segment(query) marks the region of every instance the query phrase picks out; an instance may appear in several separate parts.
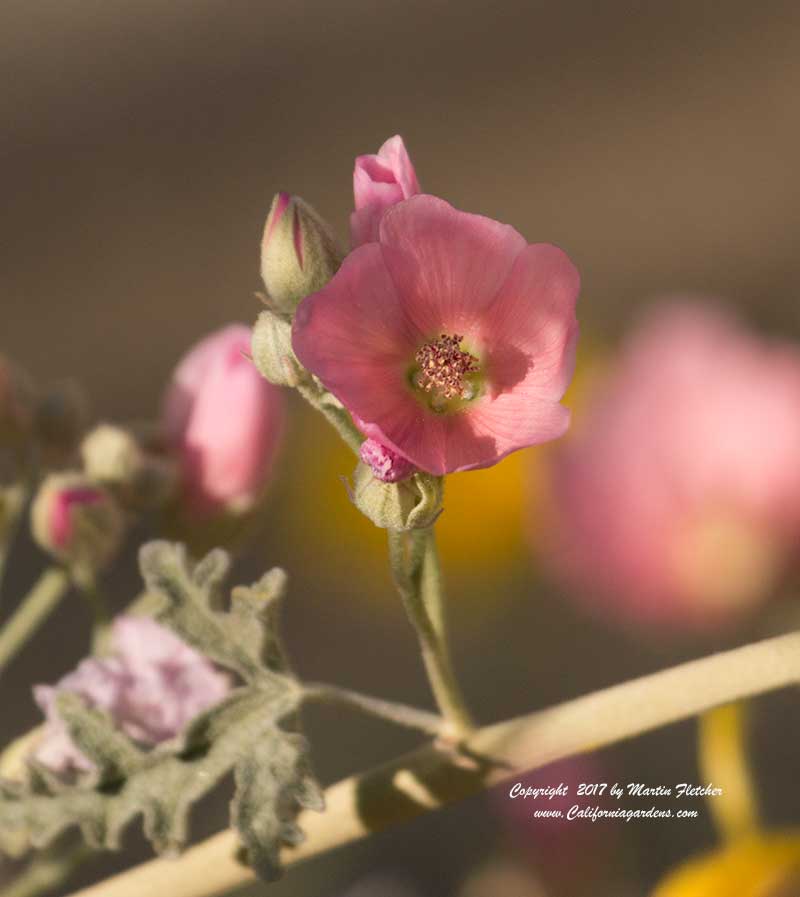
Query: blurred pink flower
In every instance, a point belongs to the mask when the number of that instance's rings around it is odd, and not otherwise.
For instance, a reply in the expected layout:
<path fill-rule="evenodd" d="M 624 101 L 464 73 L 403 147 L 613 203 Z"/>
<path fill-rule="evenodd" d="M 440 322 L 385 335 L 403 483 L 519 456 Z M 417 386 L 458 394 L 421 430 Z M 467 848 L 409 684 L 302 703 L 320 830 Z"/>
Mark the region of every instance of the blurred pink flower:
<path fill-rule="evenodd" d="M 33 755 L 38 761 L 59 773 L 92 770 L 93 764 L 72 742 L 56 707 L 57 694 L 67 692 L 80 695 L 89 705 L 108 712 L 116 725 L 132 738 L 144 744 L 155 744 L 177 735 L 190 720 L 225 697 L 230 687 L 229 679 L 200 654 L 164 627 L 148 617 L 122 616 L 115 620 L 112 630 L 112 654 L 107 657 L 91 657 L 83 660 L 75 670 L 61 679 L 55 686 L 34 686 L 34 695 L 47 720 L 44 734 Z"/>
<path fill-rule="evenodd" d="M 300 303 L 294 320 L 293 343 L 297 356 L 351 412 L 367 435 L 434 475 L 494 465 L 511 451 L 560 437 L 568 427 L 569 411 L 559 404 L 572 373 L 578 328 L 574 313 L 579 284 L 577 271 L 562 250 L 547 244 L 529 245 L 513 228 L 481 216 L 463 213 L 434 196 L 419 195 L 396 205 L 382 216 L 378 242 L 363 245 L 351 253 L 329 284 Z"/>
<path fill-rule="evenodd" d="M 267 482 L 283 427 L 284 407 L 281 391 L 262 377 L 250 359 L 250 329 L 244 325 L 232 324 L 204 338 L 180 362 L 174 373 L 164 401 L 162 420 L 166 441 L 179 459 L 187 501 L 194 511 L 207 513 L 222 510 L 245 511 L 258 500 Z"/>
<path fill-rule="evenodd" d="M 414 168 L 401 137 L 396 135 L 385 142 L 376 155 L 363 155 L 356 158 L 353 180 L 355 210 L 350 216 L 352 248 L 367 242 L 377 241 L 379 223 L 384 211 L 401 201 L 419 193 L 420 189 Z"/>
<path fill-rule="evenodd" d="M 798 546 L 800 520 L 800 352 L 789 344 L 769 343 L 746 332 L 735 320 L 715 308 L 676 303 L 659 307 L 628 340 L 614 373 L 592 393 L 581 424 L 556 457 L 553 487 L 555 523 L 549 559 L 554 570 L 574 586 L 577 595 L 599 613 L 677 628 L 704 628 L 735 620 L 768 596 Z"/>

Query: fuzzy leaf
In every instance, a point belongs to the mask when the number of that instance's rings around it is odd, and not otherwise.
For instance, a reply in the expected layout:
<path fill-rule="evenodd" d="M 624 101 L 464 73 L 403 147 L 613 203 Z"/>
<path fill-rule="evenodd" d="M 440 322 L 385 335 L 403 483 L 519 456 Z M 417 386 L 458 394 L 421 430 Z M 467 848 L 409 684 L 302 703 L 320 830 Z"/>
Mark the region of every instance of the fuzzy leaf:
<path fill-rule="evenodd" d="M 33 763 L 25 787 L 0 787 L 0 832 L 23 831 L 37 848 L 47 846 L 73 826 L 78 826 L 89 845 L 116 849 L 127 826 L 141 815 L 145 834 L 158 853 L 179 851 L 187 842 L 191 807 L 233 771 L 236 788 L 230 812 L 247 854 L 257 871 L 266 878 L 276 878 L 280 871 L 279 857 L 282 844 L 295 844 L 302 836 L 294 821 L 302 808 L 322 809 L 322 793 L 309 768 L 306 741 L 296 730 L 301 688 L 289 669 L 277 632 L 278 610 L 286 579 L 282 570 L 272 570 L 253 586 L 233 589 L 229 611 L 223 609 L 220 584 L 230 565 L 226 553 L 215 550 L 192 569 L 183 548 L 158 541 L 142 547 L 141 566 L 149 593 L 157 596 L 155 616 L 216 663 L 237 674 L 243 683 L 217 705 L 195 718 L 177 738 L 146 751 L 116 727 L 106 713 L 87 707 L 79 696 L 64 693 L 58 697 L 58 710 L 78 748 L 94 762 L 97 772 L 69 785 Z"/>

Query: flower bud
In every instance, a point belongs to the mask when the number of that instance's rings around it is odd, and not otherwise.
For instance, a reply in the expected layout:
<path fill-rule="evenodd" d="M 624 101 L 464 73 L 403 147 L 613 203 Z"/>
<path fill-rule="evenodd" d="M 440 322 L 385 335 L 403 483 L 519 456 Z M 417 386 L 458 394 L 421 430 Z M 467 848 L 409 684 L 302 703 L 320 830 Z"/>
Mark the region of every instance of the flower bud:
<path fill-rule="evenodd" d="M 414 465 L 403 456 L 373 438 L 368 438 L 362 443 L 360 451 L 360 458 L 371 470 L 374 477 L 384 483 L 396 483 L 409 477 L 415 470 Z"/>
<path fill-rule="evenodd" d="M 323 287 L 332 277 L 342 262 L 343 255 L 329 226 L 307 202 L 282 191 L 275 196 L 265 226 L 261 250 L 261 273 L 270 301 L 278 311 L 291 315 L 301 299 Z"/>
<path fill-rule="evenodd" d="M 167 444 L 179 465 L 186 507 L 195 514 L 213 515 L 219 512 L 241 513 L 251 509 L 261 496 L 269 477 L 283 427 L 284 405 L 282 392 L 263 378 L 249 357 L 251 338 L 250 328 L 234 323 L 206 337 L 186 355 L 175 370 L 164 401 L 162 427 Z"/>
<path fill-rule="evenodd" d="M 120 546 L 124 529 L 123 515 L 112 497 L 103 487 L 84 475 L 76 472 L 50 474 L 42 483 L 31 507 L 31 525 L 34 539 L 44 550 L 84 573 L 92 574 L 107 565 Z"/>
<path fill-rule="evenodd" d="M 434 523 L 442 510 L 443 492 L 443 478 L 420 472 L 399 482 L 389 483 L 377 480 L 369 467 L 363 463 L 359 463 L 355 471 L 351 498 L 356 507 L 378 527 L 397 530 L 409 530 L 427 527 Z"/>
<path fill-rule="evenodd" d="M 252 332 L 251 347 L 253 360 L 260 373 L 271 383 L 276 385 L 294 387 L 303 379 L 305 373 L 294 353 L 291 342 L 291 323 L 281 316 L 270 310 L 265 310 L 260 313 Z"/>
<path fill-rule="evenodd" d="M 356 157 L 353 180 L 355 210 L 351 215 L 351 241 L 354 248 L 364 243 L 377 241 L 379 224 L 384 212 L 392 206 L 419 193 L 420 188 L 414 168 L 402 139 L 399 135 L 391 138 L 382 145 L 377 154 Z"/>
<path fill-rule="evenodd" d="M 104 485 L 111 487 L 124 503 L 140 508 L 158 506 L 168 499 L 176 484 L 177 475 L 173 463 L 145 452 L 131 433 L 123 428 L 107 424 L 101 424 L 92 430 L 83 440 L 80 451 L 85 471 L 89 477 Z"/>

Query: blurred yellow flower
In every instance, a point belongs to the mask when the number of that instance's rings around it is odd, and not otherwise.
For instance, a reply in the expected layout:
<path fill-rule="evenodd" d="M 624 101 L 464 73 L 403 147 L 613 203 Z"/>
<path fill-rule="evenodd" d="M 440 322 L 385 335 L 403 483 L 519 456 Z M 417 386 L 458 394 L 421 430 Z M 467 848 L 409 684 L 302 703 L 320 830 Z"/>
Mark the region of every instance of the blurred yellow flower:
<path fill-rule="evenodd" d="M 722 849 L 690 861 L 673 872 L 656 888 L 651 897 L 797 897 L 800 893 L 800 829 L 748 837 L 731 843 Z"/>

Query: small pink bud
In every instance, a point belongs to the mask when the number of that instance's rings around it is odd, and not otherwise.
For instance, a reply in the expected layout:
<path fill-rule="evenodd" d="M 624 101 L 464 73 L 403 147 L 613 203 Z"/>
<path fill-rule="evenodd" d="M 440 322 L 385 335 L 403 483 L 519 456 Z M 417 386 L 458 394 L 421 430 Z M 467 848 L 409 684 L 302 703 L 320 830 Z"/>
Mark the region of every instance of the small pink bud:
<path fill-rule="evenodd" d="M 124 525 L 122 514 L 109 493 L 95 482 L 82 474 L 70 472 L 50 475 L 42 483 L 31 509 L 31 525 L 34 538 L 44 550 L 71 565 L 77 565 L 88 571 L 95 571 L 105 566 L 118 549 L 122 536 Z"/>
<path fill-rule="evenodd" d="M 261 274 L 272 306 L 279 312 L 290 315 L 300 300 L 324 286 L 340 266 L 343 255 L 329 226 L 313 207 L 300 198 L 281 191 L 274 198 L 265 226 L 261 250 Z"/>
<path fill-rule="evenodd" d="M 203 513 L 223 511 L 242 512 L 252 507 L 262 495 L 270 473 L 283 428 L 284 406 L 281 391 L 262 377 L 250 358 L 251 329 L 242 324 L 232 324 L 210 335 L 196 345 L 183 359 L 175 370 L 164 400 L 162 424 L 167 443 L 179 462 L 186 500 L 193 511 Z"/>
<path fill-rule="evenodd" d="M 375 478 L 385 483 L 395 483 L 409 477 L 415 470 L 414 465 L 403 456 L 374 439 L 370 438 L 361 444 L 360 453 L 361 460 L 370 468 Z"/>
<path fill-rule="evenodd" d="M 351 240 L 354 248 L 366 242 L 378 241 L 378 227 L 383 213 L 392 206 L 421 192 L 413 165 L 401 137 L 396 135 L 385 142 L 376 155 L 363 155 L 356 158 L 353 180 L 355 209 L 351 216 Z"/>

